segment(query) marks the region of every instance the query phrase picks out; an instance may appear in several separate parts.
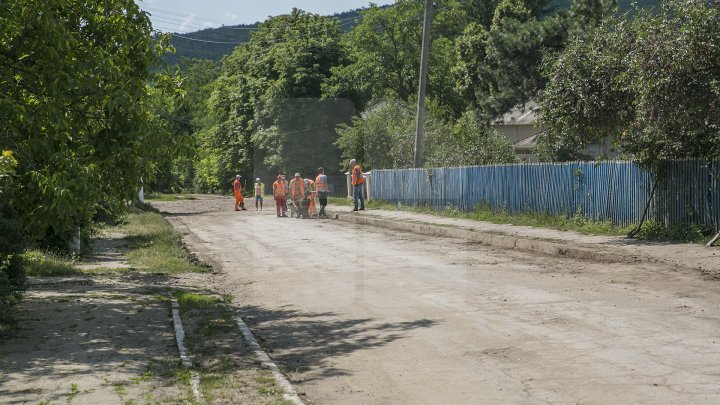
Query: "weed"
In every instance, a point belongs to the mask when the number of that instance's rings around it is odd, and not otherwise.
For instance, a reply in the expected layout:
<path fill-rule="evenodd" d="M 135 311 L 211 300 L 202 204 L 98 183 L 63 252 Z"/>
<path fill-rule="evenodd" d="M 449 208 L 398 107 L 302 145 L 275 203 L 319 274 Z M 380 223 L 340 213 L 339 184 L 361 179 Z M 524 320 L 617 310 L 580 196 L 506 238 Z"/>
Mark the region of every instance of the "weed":
<path fill-rule="evenodd" d="M 274 384 L 274 380 L 272 377 L 262 376 L 261 376 L 256 378 L 256 381 L 261 384 Z"/>
<path fill-rule="evenodd" d="M 144 382 L 148 381 L 153 378 L 154 374 L 151 370 L 150 370 L 143 372 L 140 376 L 136 377 L 131 377 L 130 380 L 133 384 L 139 384 L 140 382 Z"/>
<path fill-rule="evenodd" d="M 214 307 L 223 302 L 222 298 L 220 298 L 214 295 L 208 295 L 186 292 L 176 292 L 174 295 L 181 307 L 181 310 L 186 311 L 194 309 L 201 309 Z"/>
<path fill-rule="evenodd" d="M 72 276 L 82 274 L 82 271 L 76 267 L 77 261 L 69 257 L 65 257 L 49 253 L 44 253 L 37 250 L 24 251 L 20 256 L 28 276 L 42 277 L 65 276 Z"/>
<path fill-rule="evenodd" d="M 125 384 L 123 383 L 113 383 L 113 387 L 116 394 L 121 398 L 126 395 Z"/>
<path fill-rule="evenodd" d="M 155 193 L 150 194 L 145 194 L 145 199 L 151 201 L 166 202 L 170 201 L 189 200 L 196 200 L 197 198 L 193 196 L 186 194 L 173 194 Z"/>
<path fill-rule="evenodd" d="M 78 384 L 72 383 L 70 387 L 69 393 L 68 393 L 67 397 L 67 401 L 70 402 L 76 397 L 79 392 Z"/>
<path fill-rule="evenodd" d="M 274 385 L 266 385 L 268 386 L 263 386 L 259 388 L 258 387 L 258 392 L 263 395 L 269 395 L 273 396 L 277 395 L 281 395 L 283 392 L 280 388 Z"/>

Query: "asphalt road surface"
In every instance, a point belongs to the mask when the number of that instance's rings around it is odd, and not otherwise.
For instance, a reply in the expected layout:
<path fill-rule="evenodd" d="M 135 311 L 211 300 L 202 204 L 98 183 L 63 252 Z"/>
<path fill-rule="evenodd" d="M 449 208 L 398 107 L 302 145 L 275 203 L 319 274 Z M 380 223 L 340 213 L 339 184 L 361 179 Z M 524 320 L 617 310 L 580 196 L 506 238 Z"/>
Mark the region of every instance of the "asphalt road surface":
<path fill-rule="evenodd" d="M 243 315 L 264 346 L 308 404 L 422 404 L 649 403 L 720 404 L 720 284 L 693 271 L 655 266 L 590 263 L 492 248 L 455 239 L 434 238 L 327 220 L 277 219 L 273 210 L 233 212 L 231 198 L 203 197 L 197 200 L 155 203 L 185 235 L 189 246 L 223 270 L 214 280 L 223 291 L 232 294 Z"/>

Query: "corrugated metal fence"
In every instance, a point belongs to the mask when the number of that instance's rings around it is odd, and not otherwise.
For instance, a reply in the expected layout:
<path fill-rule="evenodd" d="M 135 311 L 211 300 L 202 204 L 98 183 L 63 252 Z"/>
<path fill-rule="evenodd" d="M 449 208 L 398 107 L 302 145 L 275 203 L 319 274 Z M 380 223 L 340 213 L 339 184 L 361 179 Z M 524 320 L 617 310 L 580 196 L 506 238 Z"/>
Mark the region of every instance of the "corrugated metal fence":
<path fill-rule="evenodd" d="M 371 196 L 376 199 L 442 209 L 450 207 L 468 212 L 480 204 L 486 204 L 495 210 L 504 210 L 510 213 L 528 212 L 567 216 L 580 215 L 596 221 L 608 221 L 625 226 L 639 222 L 651 191 L 655 175 L 641 169 L 633 162 L 611 161 L 602 163 L 586 162 L 498 165 L 426 169 L 372 170 Z M 668 225 L 689 223 L 717 227 L 720 220 L 720 161 L 681 161 L 671 163 L 661 171 L 659 182 L 647 217 Z"/>

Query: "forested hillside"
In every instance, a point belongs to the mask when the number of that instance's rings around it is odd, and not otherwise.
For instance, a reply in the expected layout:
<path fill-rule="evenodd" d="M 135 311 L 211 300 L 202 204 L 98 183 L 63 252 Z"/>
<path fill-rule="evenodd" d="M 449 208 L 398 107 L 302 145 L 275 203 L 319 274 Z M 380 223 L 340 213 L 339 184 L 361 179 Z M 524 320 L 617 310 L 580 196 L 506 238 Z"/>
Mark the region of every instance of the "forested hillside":
<path fill-rule="evenodd" d="M 185 34 L 177 34 L 170 40 L 177 52 L 163 56 L 163 60 L 170 65 L 175 65 L 183 58 L 195 58 L 219 61 L 224 55 L 229 55 L 238 44 L 249 41 L 251 32 L 257 30 L 258 23 L 253 24 L 236 25 L 205 29 Z M 329 17 L 336 18 L 341 22 L 340 29 L 344 32 L 351 30 L 361 18 L 360 11 L 363 9 L 358 9 L 335 14 Z"/>
<path fill-rule="evenodd" d="M 183 58 L 199 58 L 219 61 L 222 57 L 231 53 L 238 43 L 243 43 L 249 40 L 251 32 L 257 29 L 259 23 L 242 25 L 230 25 L 217 28 L 210 28 L 183 34 L 176 34 L 186 38 L 178 36 L 171 39 L 171 44 L 175 47 L 176 52 L 164 56 L 163 60 L 170 65 L 175 65 Z M 340 27 L 342 32 L 350 31 L 362 18 L 361 11 L 364 9 L 357 9 L 335 14 L 329 17 L 336 18 L 341 22 Z M 635 3 L 641 8 L 653 7 L 658 4 L 658 0 L 618 0 L 619 11 L 626 11 L 631 9 L 631 4 Z M 571 0 L 555 0 L 547 4 L 549 9 L 570 9 Z"/>

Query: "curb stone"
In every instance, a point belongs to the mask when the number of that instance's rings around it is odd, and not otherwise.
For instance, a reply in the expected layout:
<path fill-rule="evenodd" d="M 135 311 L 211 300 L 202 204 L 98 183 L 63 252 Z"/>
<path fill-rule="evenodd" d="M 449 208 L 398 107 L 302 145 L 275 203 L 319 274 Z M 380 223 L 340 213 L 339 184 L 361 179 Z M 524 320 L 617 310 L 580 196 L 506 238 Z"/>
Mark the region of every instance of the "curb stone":
<path fill-rule="evenodd" d="M 361 225 L 367 225 L 430 236 L 454 238 L 467 240 L 485 245 L 528 252 L 532 252 L 561 257 L 607 263 L 622 263 L 657 262 L 656 258 L 623 253 L 616 251 L 605 251 L 592 247 L 571 246 L 567 243 L 551 242 L 537 239 L 495 234 L 449 226 L 445 226 L 423 223 L 419 223 L 397 220 L 388 220 L 370 217 L 368 214 L 353 214 L 335 213 L 336 219 Z"/>

